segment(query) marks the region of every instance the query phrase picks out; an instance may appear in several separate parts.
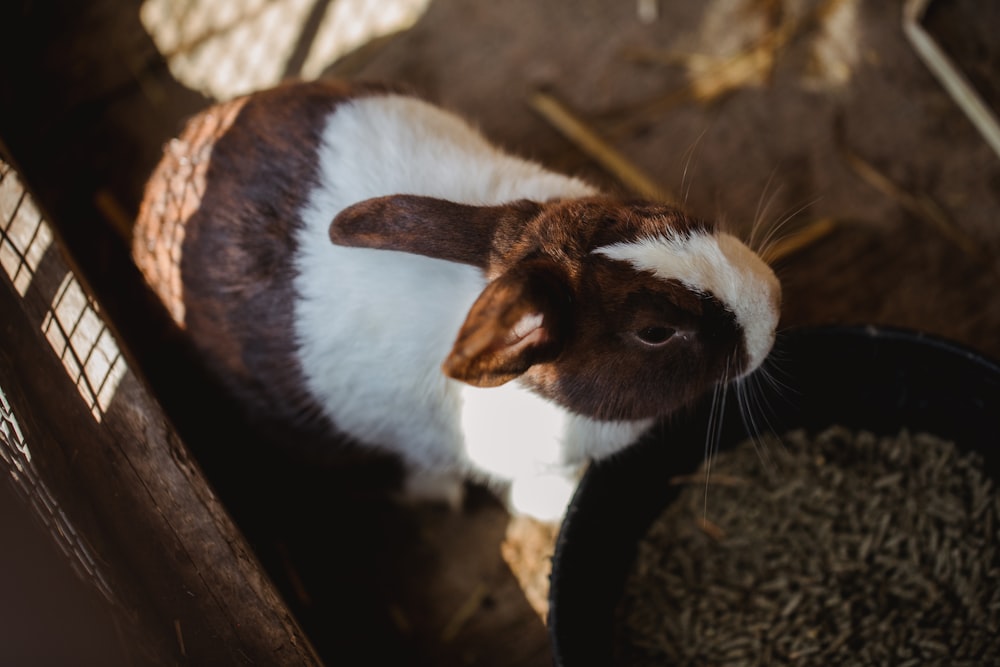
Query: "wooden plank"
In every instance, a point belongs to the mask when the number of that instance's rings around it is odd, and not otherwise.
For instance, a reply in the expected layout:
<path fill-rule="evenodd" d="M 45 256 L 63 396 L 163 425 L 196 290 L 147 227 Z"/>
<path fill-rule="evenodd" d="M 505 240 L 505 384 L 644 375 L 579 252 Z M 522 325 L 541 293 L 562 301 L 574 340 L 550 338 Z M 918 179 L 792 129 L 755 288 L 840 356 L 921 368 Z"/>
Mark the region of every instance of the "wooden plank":
<path fill-rule="evenodd" d="M 80 540 L 93 554 L 91 575 L 125 630 L 125 638 L 139 664 L 172 664 L 186 659 L 195 664 L 257 664 L 318 665 L 321 661 L 175 431 L 120 353 L 110 331 L 63 259 L 58 239 L 54 239 L 37 265 L 29 266 L 31 280 L 15 289 L 8 263 L 0 279 L 0 312 L 4 313 L 0 351 L 0 383 L 30 447 L 33 475 L 50 491 L 52 512 L 66 516 Z M 4 197 L 18 196 L 15 190 L 3 189 Z M 59 334 L 71 340 L 69 348 L 61 344 Z M 40 486 L 30 485 L 29 500 Z"/>

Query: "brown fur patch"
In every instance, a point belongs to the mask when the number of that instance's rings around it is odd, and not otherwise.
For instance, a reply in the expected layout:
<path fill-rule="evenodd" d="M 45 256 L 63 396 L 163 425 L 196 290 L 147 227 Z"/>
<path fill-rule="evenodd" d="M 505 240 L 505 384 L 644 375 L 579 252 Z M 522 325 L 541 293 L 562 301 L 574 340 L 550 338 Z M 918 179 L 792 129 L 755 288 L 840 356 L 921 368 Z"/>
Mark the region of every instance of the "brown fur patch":
<path fill-rule="evenodd" d="M 564 343 L 567 333 L 566 285 L 559 266 L 548 260 L 539 258 L 516 266 L 489 284 L 471 308 L 467 318 L 460 330 L 452 351 L 444 363 L 443 370 L 450 377 L 478 386 L 498 386 L 522 374 L 534 364 L 555 358 Z M 530 332 L 519 333 L 516 328 L 526 318 L 541 318 Z"/>
<path fill-rule="evenodd" d="M 474 307 L 444 368 L 453 377 L 479 384 L 498 384 L 524 372 L 523 379 L 540 393 L 579 413 L 603 419 L 635 419 L 666 414 L 691 402 L 725 377 L 735 377 L 747 363 L 741 334 L 733 314 L 712 296 L 697 294 L 676 281 L 668 281 L 593 252 L 604 245 L 672 234 L 687 236 L 713 232 L 712 226 L 666 205 L 599 196 L 575 200 L 557 200 L 543 204 L 539 215 L 497 219 L 492 236 L 492 260 L 487 269 L 490 286 L 489 308 Z M 538 291 L 511 288 L 510 277 L 529 264 L 556 267 L 547 274 L 559 287 L 546 287 L 548 293 L 561 295 L 545 301 L 545 321 L 558 323 L 559 336 L 547 336 L 546 356 L 505 356 L 504 332 L 517 319 L 506 312 L 522 314 Z M 650 346 L 637 339 L 637 332 L 651 326 L 675 331 L 673 338 L 661 346 Z M 462 349 L 469 341 L 475 342 L 473 354 Z"/>
<path fill-rule="evenodd" d="M 734 375 L 745 365 L 741 335 L 734 318 L 715 298 L 698 296 L 679 283 L 662 280 L 644 272 L 637 272 L 624 263 L 593 256 L 575 289 L 572 333 L 558 358 L 530 369 L 524 379 L 539 391 L 576 412 L 602 419 L 634 419 L 664 415 L 691 403 L 727 374 Z M 638 331 L 654 325 L 675 330 L 674 336 L 661 347 L 650 347 L 635 338 Z"/>
<path fill-rule="evenodd" d="M 319 81 L 304 83 L 290 83 L 209 108 L 190 119 L 180 137 L 169 145 L 146 191 L 133 242 L 133 256 L 149 282 L 214 373 L 252 415 L 288 424 L 321 423 L 320 410 L 308 393 L 295 354 L 293 328 L 295 231 L 300 227 L 299 212 L 318 181 L 318 149 L 324 124 L 339 102 L 384 88 L 352 86 L 341 82 Z"/>
<path fill-rule="evenodd" d="M 493 242 L 497 228 L 521 229 L 542 210 L 540 205 L 522 200 L 496 206 L 473 206 L 430 197 L 411 195 L 392 195 L 363 201 L 349 207 L 336 216 L 330 227 L 330 241 L 340 245 L 403 251 L 485 268 L 489 265 L 493 252 Z"/>
<path fill-rule="evenodd" d="M 714 228 L 711 223 L 688 216 L 673 206 L 641 200 L 623 200 L 602 196 L 556 202 L 546 209 L 548 219 L 540 220 L 539 237 L 547 241 L 550 247 L 565 247 L 567 234 L 574 238 L 573 246 L 579 253 L 588 253 L 598 248 L 615 243 L 636 241 L 643 238 L 653 238 L 670 233 L 686 236 L 696 233 L 710 233 Z"/>
<path fill-rule="evenodd" d="M 573 411 L 601 419 L 635 419 L 663 415 L 692 402 L 721 379 L 737 375 L 747 363 L 741 333 L 733 315 L 714 297 L 697 294 L 678 282 L 665 280 L 592 251 L 607 245 L 672 234 L 687 236 L 713 232 L 712 226 L 667 205 L 599 196 L 574 200 L 556 200 L 543 204 L 539 215 L 523 217 L 511 216 L 496 221 L 492 239 L 492 260 L 486 271 L 491 286 L 502 285 L 489 298 L 490 308 L 471 312 L 445 369 L 453 377 L 481 384 L 499 384 L 523 372 L 523 379 L 536 390 Z M 520 266 L 543 265 L 558 267 L 547 274 L 559 287 L 546 287 L 548 293 L 561 296 L 546 300 L 545 321 L 558 323 L 559 336 L 547 336 L 546 356 L 508 358 L 499 342 L 515 318 L 496 315 L 506 311 L 520 313 L 518 299 L 529 304 L 538 291 L 510 288 L 509 275 L 520 275 Z M 650 346 L 637 339 L 637 332 L 651 326 L 675 331 L 673 338 L 661 346 Z M 478 354 L 463 352 L 466 337 L 484 346 Z"/>

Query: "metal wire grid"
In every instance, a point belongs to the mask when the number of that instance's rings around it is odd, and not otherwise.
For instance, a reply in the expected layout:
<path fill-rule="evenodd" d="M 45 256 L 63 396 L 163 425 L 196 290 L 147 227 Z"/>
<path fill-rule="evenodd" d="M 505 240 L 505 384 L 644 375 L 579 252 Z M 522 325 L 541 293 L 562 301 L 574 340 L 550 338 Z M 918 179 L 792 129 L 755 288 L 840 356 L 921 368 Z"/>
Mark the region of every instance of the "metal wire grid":
<path fill-rule="evenodd" d="M 61 276 L 47 307 L 42 314 L 39 326 L 96 420 L 100 422 L 110 405 L 118 385 L 127 370 L 127 365 L 111 333 L 100 317 L 96 303 L 84 290 L 70 270 L 55 256 L 54 274 Z M 53 243 L 53 234 L 12 167 L 0 160 L 0 264 L 18 294 L 28 302 L 28 290 L 37 289 L 44 295 L 47 291 L 37 275 L 39 268 L 57 249 Z"/>
<path fill-rule="evenodd" d="M 169 66 L 173 76 L 187 86 L 211 97 L 222 100 L 272 85 L 288 77 L 315 78 L 338 58 L 373 38 L 409 27 L 429 5 L 427 0 L 144 0 L 140 10 L 140 19 Z"/>
<path fill-rule="evenodd" d="M 30 197 L 19 181 L 11 166 L 0 160 L 0 263 L 20 296 L 25 295 L 44 254 L 52 243 L 52 234 Z"/>

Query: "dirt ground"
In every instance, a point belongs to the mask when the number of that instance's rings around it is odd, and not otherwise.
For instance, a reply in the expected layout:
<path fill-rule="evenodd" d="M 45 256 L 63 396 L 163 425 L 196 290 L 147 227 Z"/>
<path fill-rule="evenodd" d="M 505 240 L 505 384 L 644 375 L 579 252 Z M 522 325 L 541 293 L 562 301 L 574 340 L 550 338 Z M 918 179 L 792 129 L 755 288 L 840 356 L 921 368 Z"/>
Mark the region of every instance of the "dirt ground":
<path fill-rule="evenodd" d="M 783 326 L 837 322 L 899 325 L 945 336 L 1000 359 L 1000 158 L 926 65 L 903 33 L 903 0 L 714 0 L 709 2 L 592 0 L 554 2 L 431 0 L 413 26 L 318 67 L 325 75 L 401 83 L 472 120 L 487 136 L 512 151 L 619 191 L 632 188 L 532 107 L 533 95 L 543 90 L 694 215 L 721 220 L 743 238 L 784 237 L 806 230 L 821 231 L 817 239 L 775 263 L 785 291 Z M 348 494 L 335 487 L 341 477 L 267 456 L 241 458 L 239 443 L 219 444 L 240 430 L 199 429 L 209 407 L 192 405 L 191 374 L 174 360 L 129 271 L 124 243 L 146 179 L 165 142 L 185 116 L 211 102 L 211 94 L 180 82 L 139 19 L 140 2 L 104 0 L 93 3 L 65 2 L 44 17 L 30 2 L 5 11 L 18 31 L 5 45 L 0 92 L 0 146 L 50 212 L 71 253 L 167 410 L 242 524 L 296 615 L 330 665 L 349 657 L 375 664 L 456 665 L 548 665 L 551 660 L 544 623 L 548 566 L 555 529 L 511 520 L 485 491 L 475 489 L 458 515 L 435 508 L 404 509 L 353 488 Z M 972 0 L 932 0 L 922 24 L 963 72 L 994 115 L 1000 106 L 1000 5 Z M 280 74 L 300 74 L 306 58 L 294 51 Z M 76 225 L 80 211 L 93 211 L 103 226 Z M 338 2 L 312 5 L 313 16 Z"/>

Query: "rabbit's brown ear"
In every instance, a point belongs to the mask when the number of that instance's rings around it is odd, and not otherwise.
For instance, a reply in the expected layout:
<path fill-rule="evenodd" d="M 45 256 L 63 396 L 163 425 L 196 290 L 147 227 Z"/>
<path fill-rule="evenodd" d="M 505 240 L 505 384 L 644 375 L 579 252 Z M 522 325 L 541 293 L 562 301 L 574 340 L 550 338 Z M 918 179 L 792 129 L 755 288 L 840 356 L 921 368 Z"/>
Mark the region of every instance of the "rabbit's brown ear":
<path fill-rule="evenodd" d="M 563 347 L 570 316 L 569 290 L 561 271 L 551 262 L 542 258 L 520 262 L 488 284 L 471 308 L 451 352 L 443 365 L 444 373 L 452 378 L 480 387 L 498 386 L 518 377 L 534 364 L 555 358 Z"/>
<path fill-rule="evenodd" d="M 332 222 L 329 231 L 331 241 L 338 245 L 402 251 L 468 264 L 485 269 L 489 267 L 496 229 L 516 229 L 540 213 L 541 205 L 524 200 L 494 206 L 474 206 L 431 197 L 412 195 L 392 195 L 362 201 L 341 211 Z"/>

